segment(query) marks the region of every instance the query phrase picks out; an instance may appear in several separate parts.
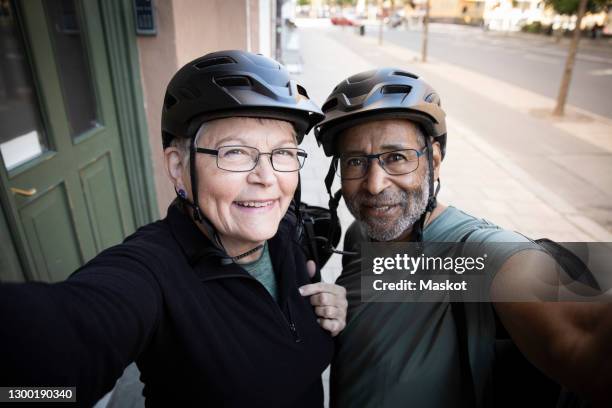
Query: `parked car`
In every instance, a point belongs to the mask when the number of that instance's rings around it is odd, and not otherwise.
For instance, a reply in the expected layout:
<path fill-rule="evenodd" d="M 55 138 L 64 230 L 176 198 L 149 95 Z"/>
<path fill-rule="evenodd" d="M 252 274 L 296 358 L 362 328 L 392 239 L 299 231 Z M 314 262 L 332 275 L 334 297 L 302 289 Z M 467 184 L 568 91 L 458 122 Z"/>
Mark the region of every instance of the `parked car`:
<path fill-rule="evenodd" d="M 347 14 L 340 14 L 336 15 L 331 18 L 331 22 L 333 25 L 344 26 L 358 26 L 362 24 L 357 20 L 357 19 L 355 15 Z"/>

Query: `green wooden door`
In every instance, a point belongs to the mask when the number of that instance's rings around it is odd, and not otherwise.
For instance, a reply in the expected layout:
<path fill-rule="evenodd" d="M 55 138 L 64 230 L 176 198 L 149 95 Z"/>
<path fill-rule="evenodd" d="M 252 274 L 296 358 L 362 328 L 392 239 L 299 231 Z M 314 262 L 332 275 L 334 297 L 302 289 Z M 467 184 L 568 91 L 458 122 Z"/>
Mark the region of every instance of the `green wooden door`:
<path fill-rule="evenodd" d="M 50 281 L 63 280 L 78 267 L 106 247 L 118 243 L 135 228 L 113 98 L 109 67 L 98 0 L 0 0 L 0 56 L 2 67 L 2 79 L 0 83 L 0 148 L 2 159 L 2 183 L 8 197 L 4 210 L 14 227 L 15 242 L 28 279 Z"/>

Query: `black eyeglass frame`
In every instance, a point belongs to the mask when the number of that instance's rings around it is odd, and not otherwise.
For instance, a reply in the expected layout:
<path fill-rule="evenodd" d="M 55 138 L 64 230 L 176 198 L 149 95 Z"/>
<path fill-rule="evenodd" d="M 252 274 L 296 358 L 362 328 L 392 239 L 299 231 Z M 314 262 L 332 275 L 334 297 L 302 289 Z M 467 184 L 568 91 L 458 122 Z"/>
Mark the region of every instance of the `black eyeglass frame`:
<path fill-rule="evenodd" d="M 255 147 L 243 145 L 228 145 L 226 146 L 221 146 L 221 148 L 241 147 L 256 150 L 258 153 L 253 166 L 247 170 L 231 170 L 223 168 L 219 166 L 219 149 L 212 149 L 197 147 L 195 149 L 196 153 L 206 154 L 216 156 L 216 164 L 219 169 L 232 172 L 249 172 L 256 168 L 259 162 L 260 155 L 270 155 L 270 163 L 273 169 L 278 172 L 289 173 L 298 171 L 302 169 L 308 155 L 304 149 L 291 147 L 289 148 L 279 148 L 273 149 L 269 152 L 262 152 Z M 304 159 L 302 162 L 298 159 L 299 168 L 295 170 L 278 170 L 274 165 L 272 155 L 279 150 L 295 150 L 298 157 L 303 157 Z"/>
<path fill-rule="evenodd" d="M 425 151 L 428 149 L 426 145 L 419 150 L 410 148 L 406 149 L 398 149 L 374 154 L 352 155 L 340 155 L 338 159 L 335 163 L 336 171 L 337 176 L 344 180 L 357 180 L 366 177 L 369 170 L 371 161 L 376 159 L 383 170 L 388 174 L 392 176 L 404 175 L 409 174 L 417 170 L 419 166 L 421 156 L 425 155 Z M 407 151 L 414 151 L 417 156 L 417 167 L 409 172 L 401 173 L 390 173 L 385 167 L 384 161 L 381 158 L 381 156 L 397 152 L 404 152 Z M 363 175 L 359 177 L 344 178 L 341 174 L 341 161 L 347 158 L 367 158 L 367 164 Z"/>

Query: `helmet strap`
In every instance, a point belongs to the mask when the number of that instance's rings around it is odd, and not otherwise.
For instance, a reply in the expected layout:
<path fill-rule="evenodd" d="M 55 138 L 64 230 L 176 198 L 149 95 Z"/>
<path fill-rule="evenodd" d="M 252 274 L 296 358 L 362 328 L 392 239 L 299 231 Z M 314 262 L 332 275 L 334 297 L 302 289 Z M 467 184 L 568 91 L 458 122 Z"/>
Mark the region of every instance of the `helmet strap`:
<path fill-rule="evenodd" d="M 422 242 L 423 238 L 423 233 L 427 219 L 437 206 L 437 195 L 441 186 L 440 179 L 436 180 L 434 179 L 435 177 L 433 165 L 433 150 L 430 136 L 426 136 L 426 145 L 428 166 L 429 190 L 429 195 L 426 208 L 424 212 L 414 226 L 413 236 L 411 241 L 418 242 Z M 434 184 L 437 181 L 437 186 Z"/>
<path fill-rule="evenodd" d="M 331 190 L 335 177 L 336 169 L 339 159 L 337 156 L 333 156 L 328 172 L 325 178 L 325 184 L 329 199 L 328 206 L 330 211 L 331 221 L 331 227 L 328 232 L 326 249 L 330 252 L 345 255 L 359 255 L 355 252 L 349 251 L 341 251 L 333 247 L 332 242 L 336 232 L 336 225 L 339 225 L 337 211 L 342 194 L 341 189 L 332 194 L 332 190 Z"/>
<path fill-rule="evenodd" d="M 293 205 L 295 210 L 296 222 L 296 239 L 299 241 L 301 238 L 304 228 L 301 209 L 301 177 L 298 171 L 298 182 L 296 190 L 294 194 L 293 201 Z"/>
<path fill-rule="evenodd" d="M 203 216 L 199 206 L 198 189 L 198 185 L 196 167 L 196 152 L 197 136 L 192 139 L 190 147 L 190 181 L 192 190 L 193 202 L 194 203 L 190 203 L 193 210 L 193 218 L 198 222 L 202 222 Z"/>
<path fill-rule="evenodd" d="M 332 227 L 328 233 L 328 249 L 332 250 L 331 245 L 332 239 L 335 233 L 335 226 L 338 220 L 337 212 L 337 208 L 341 197 L 341 190 L 336 191 L 336 193 L 332 194 L 332 187 L 336 170 L 336 166 L 339 160 L 337 156 L 333 156 L 328 172 L 325 178 L 325 184 L 327 192 L 329 197 L 328 206 L 330 211 L 331 217 L 331 225 Z"/>
<path fill-rule="evenodd" d="M 431 139 L 430 137 L 426 136 L 426 146 L 428 166 L 429 180 L 429 195 L 427 205 L 425 212 L 426 213 L 432 212 L 435 208 L 437 204 L 436 198 L 439 188 L 438 184 L 438 190 L 434 190 L 435 181 L 434 178 L 435 177 L 433 165 L 433 155 Z"/>

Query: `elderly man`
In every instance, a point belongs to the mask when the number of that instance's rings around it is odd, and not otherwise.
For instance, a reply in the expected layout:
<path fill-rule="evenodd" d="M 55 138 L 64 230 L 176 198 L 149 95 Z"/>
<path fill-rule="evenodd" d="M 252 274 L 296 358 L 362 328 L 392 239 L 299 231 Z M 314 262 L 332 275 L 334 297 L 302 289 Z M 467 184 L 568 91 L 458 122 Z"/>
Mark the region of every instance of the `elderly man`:
<path fill-rule="evenodd" d="M 492 382 L 495 354 L 495 320 L 499 319 L 522 353 L 543 372 L 569 388 L 585 394 L 594 402 L 609 404 L 612 374 L 611 354 L 612 350 L 612 311 L 609 303 L 593 304 L 530 302 L 497 302 L 510 292 L 538 296 L 536 287 L 542 276 L 534 276 L 529 271 L 554 271 L 553 259 L 534 243 L 520 235 L 503 229 L 454 208 L 436 202 L 441 164 L 445 154 L 446 138 L 445 114 L 435 91 L 415 75 L 398 69 L 385 68 L 357 74 L 341 82 L 322 106 L 327 118 L 316 128 L 318 142 L 333 160 L 326 182 L 331 198 L 329 207 L 336 207 L 340 196 L 330 194 L 334 172 L 342 179 L 342 195 L 356 220 L 346 233 L 344 251 L 359 251 L 359 243 L 371 241 L 475 242 L 500 242 L 517 244 L 503 246 L 497 256 L 501 263 L 490 292 L 493 303 L 463 304 L 459 313 L 448 301 L 425 303 L 362 303 L 360 296 L 361 267 L 358 256 L 344 255 L 343 272 L 337 282 L 347 288 L 349 308 L 346 330 L 337 338 L 331 378 L 331 407 L 437 407 L 488 406 L 499 402 L 493 394 Z M 524 389 L 515 389 L 515 394 L 523 395 Z M 531 401 L 523 397 L 525 406 Z"/>

